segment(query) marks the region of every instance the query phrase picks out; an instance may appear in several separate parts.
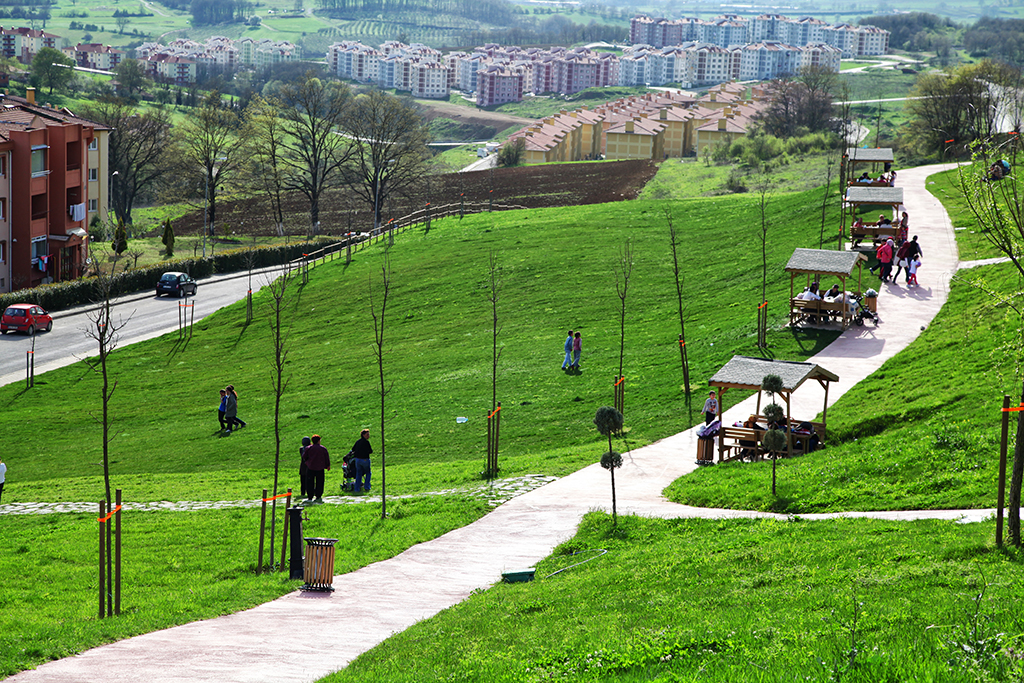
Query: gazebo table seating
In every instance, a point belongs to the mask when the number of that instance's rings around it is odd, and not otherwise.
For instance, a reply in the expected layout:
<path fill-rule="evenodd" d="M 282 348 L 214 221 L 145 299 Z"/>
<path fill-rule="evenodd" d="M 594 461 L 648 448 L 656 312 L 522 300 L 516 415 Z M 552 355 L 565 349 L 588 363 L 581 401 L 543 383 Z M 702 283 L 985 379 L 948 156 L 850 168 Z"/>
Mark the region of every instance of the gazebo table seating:
<path fill-rule="evenodd" d="M 840 321 L 843 329 L 847 328 L 852 320 L 851 304 L 841 301 L 808 300 L 797 298 L 796 279 L 800 276 L 806 277 L 807 287 L 814 278 L 826 277 L 838 279 L 841 291 L 844 295 L 848 291 L 847 284 L 856 271 L 857 289 L 851 293 L 860 297 L 863 265 L 869 259 L 863 254 L 856 251 L 839 251 L 796 248 L 785 269 L 791 276 L 790 307 L 790 325 L 793 326 L 801 322 L 807 322 L 811 324 L 822 324 L 834 320 Z"/>
<path fill-rule="evenodd" d="M 784 428 L 787 443 L 785 455 L 791 456 L 800 452 L 809 452 L 813 443 L 824 441 L 826 434 L 828 394 L 829 383 L 839 380 L 837 376 L 813 363 L 772 360 L 742 356 L 735 356 L 709 380 L 709 385 L 717 389 L 719 398 L 718 421 L 722 418 L 722 394 L 733 388 L 758 392 L 757 412 L 761 412 L 762 380 L 768 375 L 777 375 L 782 381 L 782 389 L 775 394 L 786 406 L 786 414 L 782 423 L 774 426 Z M 768 454 L 763 447 L 763 438 L 769 427 L 765 418 L 759 415 L 751 415 L 742 425 L 722 426 L 717 435 L 720 462 L 744 458 L 759 459 Z M 791 394 L 807 380 L 816 380 L 825 390 L 821 423 L 795 419 L 790 414 Z"/>

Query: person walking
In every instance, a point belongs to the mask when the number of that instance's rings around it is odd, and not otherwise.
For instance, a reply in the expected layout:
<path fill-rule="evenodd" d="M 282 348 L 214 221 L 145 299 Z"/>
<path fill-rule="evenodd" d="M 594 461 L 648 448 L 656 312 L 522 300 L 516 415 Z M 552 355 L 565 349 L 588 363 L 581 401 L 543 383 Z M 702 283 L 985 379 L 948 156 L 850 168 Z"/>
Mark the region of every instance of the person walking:
<path fill-rule="evenodd" d="M 918 260 L 920 256 L 923 256 L 923 251 L 918 242 L 918 236 L 914 235 L 911 241 L 905 243 L 906 251 L 906 259 L 908 263 Z M 911 280 L 911 272 L 909 267 L 906 272 L 906 282 L 909 284 Z"/>
<path fill-rule="evenodd" d="M 361 490 L 369 492 L 370 488 L 371 470 L 370 456 L 373 450 L 368 438 L 370 433 L 368 429 L 361 430 L 360 437 L 353 446 L 349 454 L 355 467 L 355 476 L 354 491 L 358 492 Z"/>
<path fill-rule="evenodd" d="M 220 392 L 220 402 L 218 410 L 218 416 L 221 432 L 227 428 L 226 412 L 227 398 L 227 392 L 223 388 Z"/>
<path fill-rule="evenodd" d="M 227 433 L 231 433 L 236 424 L 240 429 L 248 424 L 237 417 L 237 412 L 238 396 L 232 384 L 226 387 L 227 399 L 225 407 L 225 418 L 227 422 Z"/>
<path fill-rule="evenodd" d="M 716 419 L 718 410 L 718 403 L 715 391 L 711 391 L 702 409 L 702 414 L 703 412 L 706 426 Z"/>
<path fill-rule="evenodd" d="M 571 367 L 576 370 L 579 370 L 579 366 L 582 347 L 581 336 L 581 332 L 576 332 L 574 337 L 572 346 L 573 354 L 573 361 Z"/>
<path fill-rule="evenodd" d="M 308 437 L 302 437 L 300 449 L 299 448 L 300 458 L 300 466 L 299 470 L 300 478 L 300 499 L 307 499 L 307 468 L 305 460 L 305 452 L 307 447 L 311 445 L 311 439 Z"/>
<path fill-rule="evenodd" d="M 572 362 L 573 340 L 573 332 L 570 328 L 568 332 L 568 336 L 564 344 L 565 357 L 562 365 L 562 369 L 565 370 L 570 367 Z"/>
<path fill-rule="evenodd" d="M 7 467 L 2 458 L 0 458 L 0 500 L 2 500 L 2 494 L 6 475 Z"/>
<path fill-rule="evenodd" d="M 889 281 L 894 253 L 894 243 L 892 239 L 888 239 L 877 248 L 876 255 L 880 271 L 880 277 L 883 282 Z"/>
<path fill-rule="evenodd" d="M 307 470 L 306 497 L 307 503 L 321 504 L 325 483 L 325 472 L 330 470 L 330 458 L 327 449 L 321 445 L 321 436 L 314 434 L 311 438 L 311 444 L 305 447 L 304 456 Z"/>

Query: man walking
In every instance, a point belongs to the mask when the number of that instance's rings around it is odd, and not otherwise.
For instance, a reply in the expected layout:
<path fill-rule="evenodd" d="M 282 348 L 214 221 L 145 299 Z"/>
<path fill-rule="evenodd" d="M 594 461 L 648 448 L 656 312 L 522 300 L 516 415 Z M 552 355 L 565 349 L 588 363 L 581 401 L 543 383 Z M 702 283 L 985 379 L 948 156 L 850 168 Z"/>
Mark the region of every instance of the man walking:
<path fill-rule="evenodd" d="M 328 450 L 320 444 L 321 437 L 315 434 L 311 438 L 311 444 L 305 448 L 304 455 L 308 479 L 306 485 L 307 503 L 322 504 L 322 499 L 325 483 L 325 471 L 330 470 L 330 460 Z"/>
<path fill-rule="evenodd" d="M 563 362 L 562 369 L 564 370 L 571 365 L 572 361 L 573 342 L 574 338 L 571 328 L 568 332 L 568 336 L 564 344 L 565 357 Z"/>
<path fill-rule="evenodd" d="M 355 465 L 355 478 L 354 491 L 358 492 L 361 490 L 369 492 L 370 488 L 370 479 L 371 473 L 370 456 L 373 451 L 372 447 L 368 439 L 370 433 L 368 429 L 364 429 L 361 433 L 360 438 L 356 441 L 351 450 L 350 455 L 351 460 Z"/>

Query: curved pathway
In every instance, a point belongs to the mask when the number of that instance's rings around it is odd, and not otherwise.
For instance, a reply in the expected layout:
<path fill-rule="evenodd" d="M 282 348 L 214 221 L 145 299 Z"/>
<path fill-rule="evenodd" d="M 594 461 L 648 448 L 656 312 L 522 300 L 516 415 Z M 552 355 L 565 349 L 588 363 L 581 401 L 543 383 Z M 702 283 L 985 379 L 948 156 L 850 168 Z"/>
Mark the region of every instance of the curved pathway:
<path fill-rule="evenodd" d="M 313 681 L 347 665 L 355 657 L 390 636 L 466 598 L 472 591 L 493 585 L 504 571 L 530 567 L 572 536 L 585 512 L 609 507 L 608 474 L 596 464 L 506 502 L 477 522 L 416 546 L 395 557 L 344 575 L 344 592 L 323 595 L 296 592 L 250 610 L 127 639 L 10 677 L 16 683 L 104 682 L 251 681 Z M 911 289 L 892 284 L 881 285 L 878 303 L 882 324 L 848 330 L 812 360 L 841 377 L 829 390 L 833 401 L 909 344 L 929 324 L 947 299 L 949 282 L 958 265 L 952 227 L 940 203 L 925 190 L 925 178 L 949 165 L 902 170 L 899 177 L 912 218 L 912 234 L 919 234 L 925 255 L 920 287 Z M 632 452 L 615 478 L 621 513 L 663 517 L 773 517 L 770 513 L 694 508 L 670 503 L 659 494 L 671 481 L 695 469 L 696 437 L 692 429 Z M 853 513 L 800 516 L 808 519 L 860 516 L 890 519 L 924 518 L 981 520 L 990 515 L 992 510 Z M 796 414 L 817 414 L 824 399 L 819 388 L 806 385 L 793 397 Z M 751 414 L 756 396 L 726 412 L 729 421 Z M 308 638 L 310 624 L 315 624 L 316 639 Z M 348 596 L 360 595 L 357 609 Z"/>

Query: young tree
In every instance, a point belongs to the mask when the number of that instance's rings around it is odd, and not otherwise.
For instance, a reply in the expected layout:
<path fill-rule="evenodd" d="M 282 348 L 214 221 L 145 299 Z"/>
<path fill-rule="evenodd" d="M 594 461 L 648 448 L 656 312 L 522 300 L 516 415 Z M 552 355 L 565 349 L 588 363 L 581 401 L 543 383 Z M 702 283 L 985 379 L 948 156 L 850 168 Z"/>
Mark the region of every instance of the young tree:
<path fill-rule="evenodd" d="M 346 180 L 356 193 L 372 207 L 374 230 L 379 229 L 384 202 L 394 193 L 403 191 L 419 178 L 428 155 L 426 144 L 429 136 L 426 124 L 411 105 L 398 98 L 377 90 L 356 98 L 351 115 L 346 118 L 345 131 L 352 146 L 352 161 L 346 168 Z"/>
<path fill-rule="evenodd" d="M 122 224 L 131 225 L 134 206 L 139 196 L 151 191 L 154 186 L 168 175 L 173 167 L 176 154 L 169 116 L 166 112 L 150 110 L 140 113 L 134 105 L 122 98 L 104 98 L 95 103 L 82 109 L 83 117 L 111 128 L 108 139 L 108 160 L 112 173 L 111 178 L 110 199 L 115 216 Z"/>
<path fill-rule="evenodd" d="M 271 514 L 270 557 L 275 558 L 276 515 L 281 448 L 281 402 L 288 383 L 284 376 L 287 362 L 287 333 L 284 325 L 287 319 L 286 304 L 290 275 L 286 272 L 265 286 L 270 296 L 269 303 L 271 314 L 270 323 L 273 347 L 272 352 L 272 386 L 275 398 L 274 419 L 275 454 L 274 458 L 273 497 Z"/>
<path fill-rule="evenodd" d="M 498 312 L 498 303 L 501 291 L 501 269 L 498 265 L 495 255 L 492 251 L 489 256 L 489 300 L 492 310 L 492 403 L 488 420 L 488 458 L 485 473 L 487 477 L 496 477 L 499 470 L 498 463 L 499 431 L 497 427 L 500 423 L 499 405 L 497 397 L 498 362 L 502 351 L 497 344 L 500 330 Z"/>
<path fill-rule="evenodd" d="M 519 137 L 503 145 L 498 152 L 497 163 L 499 167 L 513 167 L 518 166 L 523 163 L 525 157 L 526 147 L 526 141 L 524 137 Z"/>
<path fill-rule="evenodd" d="M 618 390 L 616 394 L 616 409 L 624 412 L 624 392 L 623 377 L 626 309 L 626 300 L 634 261 L 633 257 L 631 240 L 627 239 L 622 251 L 615 271 L 616 285 L 616 291 L 621 303 L 620 314 L 620 346 L 619 369 L 616 386 Z"/>
<path fill-rule="evenodd" d="M 280 114 L 284 106 L 279 100 L 256 95 L 244 111 L 244 135 L 249 142 L 251 150 L 248 166 L 247 181 L 256 189 L 267 194 L 275 220 L 277 236 L 284 236 L 284 219 L 283 202 L 286 185 L 284 154 L 285 121 Z"/>
<path fill-rule="evenodd" d="M 680 271 L 677 252 L 677 237 L 674 227 L 671 209 L 667 208 L 664 211 L 669 228 L 670 242 L 673 258 L 674 276 L 677 293 L 678 311 L 680 323 L 680 332 L 679 339 L 684 385 L 684 392 L 688 398 L 690 394 L 690 382 L 689 377 L 688 354 L 685 344 L 685 331 L 684 308 Z"/>
<path fill-rule="evenodd" d="M 130 319 L 115 315 L 114 304 L 116 297 L 116 272 L 117 259 L 115 258 L 109 275 L 100 275 L 95 282 L 95 298 L 96 308 L 87 315 L 89 324 L 85 331 L 87 336 L 98 344 L 98 357 L 88 360 L 91 369 L 100 374 L 102 380 L 101 391 L 101 414 L 99 420 L 101 427 L 102 462 L 104 486 L 104 494 L 108 510 L 113 510 L 113 499 L 111 491 L 109 447 L 115 435 L 111 431 L 110 403 L 118 384 L 117 380 L 111 381 L 108 365 L 109 356 L 117 347 L 120 332 L 128 323 Z M 112 586 L 112 569 L 113 565 L 111 524 L 107 524 L 105 541 L 106 575 L 106 586 Z M 112 616 L 112 603 L 108 603 L 108 616 Z"/>
<path fill-rule="evenodd" d="M 280 113 L 285 134 L 279 141 L 286 189 L 296 190 L 303 194 L 309 202 L 309 236 L 319 232 L 320 198 L 350 155 L 349 141 L 338 132 L 349 112 L 350 94 L 347 86 L 337 81 L 320 80 L 313 71 L 308 71 L 296 82 L 283 85 L 278 92 L 284 106 Z M 267 119 L 262 122 L 264 133 L 259 143 L 264 155 L 267 151 Z"/>
<path fill-rule="evenodd" d="M 188 117 L 177 129 L 177 137 L 180 142 L 182 159 L 187 173 L 195 175 L 203 181 L 208 224 L 207 232 L 211 235 L 216 233 L 216 205 L 218 193 L 232 180 L 247 154 L 246 148 L 238 138 L 239 126 L 239 117 L 232 109 L 222 106 L 219 93 L 212 92 L 201 106 Z"/>
<path fill-rule="evenodd" d="M 164 226 L 161 240 L 165 247 L 166 256 L 170 257 L 173 256 L 174 250 L 174 245 L 175 237 L 171 221 L 169 218 L 164 220 Z"/>
<path fill-rule="evenodd" d="M 43 86 L 49 87 L 49 93 L 52 94 L 55 88 L 63 88 L 70 82 L 74 75 L 75 61 L 56 48 L 44 47 L 36 53 L 31 66 L 33 79 L 37 81 Z"/>
<path fill-rule="evenodd" d="M 381 293 L 379 310 L 374 300 L 372 275 L 370 279 L 370 311 L 373 319 L 374 335 L 374 353 L 378 368 L 379 379 L 378 392 L 380 396 L 380 445 L 381 477 L 381 493 L 382 497 L 381 518 L 386 518 L 386 471 L 385 448 L 385 400 L 393 385 L 386 383 L 384 369 L 385 347 L 385 317 L 391 286 L 391 266 L 389 249 L 385 247 L 381 272 Z"/>
<path fill-rule="evenodd" d="M 118 257 L 128 248 L 128 242 L 127 231 L 124 225 L 120 221 L 115 229 L 111 248 Z"/>
<path fill-rule="evenodd" d="M 616 497 L 614 471 L 622 465 L 622 455 L 614 451 L 612 445 L 612 435 L 621 431 L 624 423 L 623 414 L 611 406 L 603 406 L 597 410 L 594 423 L 600 433 L 608 437 L 608 451 L 602 455 L 600 462 L 602 468 L 609 470 L 611 474 L 612 500 L 613 506 L 613 525 L 617 525 Z"/>
<path fill-rule="evenodd" d="M 1000 146 L 990 142 L 976 146 L 972 165 L 959 167 L 960 190 L 970 211 L 983 229 L 982 233 L 1013 265 L 1024 279 L 1024 176 L 1021 171 L 1024 160 L 1024 145 L 1017 135 L 1010 135 Z M 1024 480 L 1024 412 L 1018 412 L 1016 433 L 1007 504 L 1008 509 L 1007 528 L 1010 543 L 1018 547 L 1022 545 L 1020 510 Z M 999 303 L 1008 306 L 1020 319 L 1018 338 L 1024 340 L 1024 306 L 1019 301 L 1018 293 L 989 292 Z M 1004 159 L 1010 162 L 1012 173 L 998 180 L 991 178 L 989 171 L 992 163 Z M 1024 362 L 1018 343 L 1016 365 L 1017 383 L 1022 385 L 1020 403 L 1024 406 L 1024 383 L 1022 369 Z"/>

